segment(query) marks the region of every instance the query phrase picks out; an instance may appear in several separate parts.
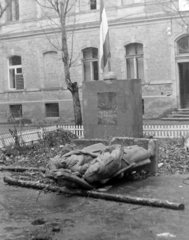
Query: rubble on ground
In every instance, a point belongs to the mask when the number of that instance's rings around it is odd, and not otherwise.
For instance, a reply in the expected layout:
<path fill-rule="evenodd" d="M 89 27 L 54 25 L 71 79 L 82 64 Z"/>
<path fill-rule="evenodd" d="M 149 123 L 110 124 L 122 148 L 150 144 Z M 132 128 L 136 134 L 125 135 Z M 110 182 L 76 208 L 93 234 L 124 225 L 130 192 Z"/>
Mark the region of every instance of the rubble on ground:
<path fill-rule="evenodd" d="M 14 149 L 7 149 L 1 152 L 0 159 L 2 164 L 8 166 L 38 167 L 45 167 L 49 162 L 49 160 L 57 156 L 61 156 L 76 148 L 72 143 L 72 139 L 77 138 L 76 136 L 68 131 L 58 131 L 56 132 L 50 133 L 46 137 L 46 141 L 42 141 L 36 144 L 31 145 L 24 148 L 20 152 Z M 189 152 L 186 152 L 183 147 L 183 139 L 159 139 L 159 163 L 161 166 L 158 170 L 158 174 L 181 174 L 189 172 Z M 49 179 L 45 179 L 41 173 L 33 172 L 34 173 L 29 172 L 17 173 L 11 173 L 18 178 L 39 181 L 48 183 L 53 181 Z M 140 179 L 146 177 L 146 172 L 142 171 L 140 173 L 136 173 L 131 176 L 128 176 L 129 179 Z"/>

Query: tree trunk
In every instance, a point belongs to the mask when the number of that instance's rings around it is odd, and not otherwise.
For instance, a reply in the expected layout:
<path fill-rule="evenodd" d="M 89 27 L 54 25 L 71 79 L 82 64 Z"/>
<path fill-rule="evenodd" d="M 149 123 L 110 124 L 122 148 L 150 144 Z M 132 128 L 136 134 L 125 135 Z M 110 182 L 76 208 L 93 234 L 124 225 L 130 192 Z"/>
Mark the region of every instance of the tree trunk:
<path fill-rule="evenodd" d="M 71 64 L 69 56 L 67 39 L 66 26 L 66 19 L 65 6 L 63 2 L 61 2 L 61 21 L 62 39 L 62 60 L 64 64 L 65 82 L 66 80 L 67 89 L 71 92 L 73 101 L 73 106 L 75 122 L 75 125 L 82 125 L 82 120 L 81 107 L 79 95 L 79 90 L 77 82 L 72 82 L 70 76 L 70 70 Z"/>
<path fill-rule="evenodd" d="M 39 189 L 43 190 L 44 189 L 49 190 L 55 192 L 59 192 L 64 194 L 68 194 L 86 197 L 90 197 L 98 199 L 104 199 L 104 200 L 120 202 L 135 204 L 141 205 L 158 207 L 163 208 L 167 208 L 177 210 L 184 210 L 184 204 L 157 199 L 146 198 L 134 197 L 125 195 L 117 194 L 111 194 L 92 191 L 77 190 L 73 191 L 70 190 L 65 188 L 60 188 L 56 186 L 46 185 L 48 184 L 35 183 L 28 181 L 19 180 L 9 177 L 4 177 L 4 182 L 8 184 L 13 185 L 30 188 Z"/>
<path fill-rule="evenodd" d="M 74 111 L 75 123 L 77 125 L 82 125 L 82 120 L 81 107 L 79 95 L 79 89 L 77 83 L 78 82 L 75 82 L 71 85 L 73 86 L 72 88 L 73 90 L 71 91 L 73 100 L 73 107 Z"/>

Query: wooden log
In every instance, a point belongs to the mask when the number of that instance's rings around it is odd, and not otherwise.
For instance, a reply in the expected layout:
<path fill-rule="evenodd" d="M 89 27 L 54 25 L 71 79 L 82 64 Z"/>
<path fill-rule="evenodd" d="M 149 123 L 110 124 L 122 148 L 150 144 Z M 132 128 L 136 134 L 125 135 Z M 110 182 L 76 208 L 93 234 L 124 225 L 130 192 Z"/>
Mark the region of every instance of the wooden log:
<path fill-rule="evenodd" d="M 19 180 L 9 177 L 4 177 L 4 182 L 8 184 L 18 186 L 37 189 L 41 190 L 44 189 L 49 190 L 53 192 L 59 192 L 64 194 L 68 194 L 80 196 L 85 197 L 90 197 L 98 199 L 104 199 L 104 200 L 120 202 L 134 204 L 149 206 L 164 208 L 166 208 L 176 210 L 184 210 L 184 204 L 180 203 L 172 202 L 165 200 L 146 198 L 134 197 L 125 195 L 117 194 L 111 194 L 92 191 L 77 190 L 73 191 L 70 190 L 65 188 L 60 188 L 56 186 L 46 185 L 48 184 L 34 183 L 30 182 L 32 181 L 27 181 Z"/>
<path fill-rule="evenodd" d="M 44 172 L 47 170 L 44 168 L 36 168 L 30 167 L 26 168 L 28 167 L 13 166 L 2 166 L 1 168 L 0 166 L 0 171 L 12 171 L 17 172 L 32 171 L 39 171 Z"/>

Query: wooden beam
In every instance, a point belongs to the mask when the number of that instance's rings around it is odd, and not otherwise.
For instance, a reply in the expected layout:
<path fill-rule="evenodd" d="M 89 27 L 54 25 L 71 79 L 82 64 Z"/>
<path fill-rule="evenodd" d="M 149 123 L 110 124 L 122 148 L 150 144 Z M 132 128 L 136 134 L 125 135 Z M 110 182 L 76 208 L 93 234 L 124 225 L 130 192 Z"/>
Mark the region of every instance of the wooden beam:
<path fill-rule="evenodd" d="M 103 193 L 99 192 L 91 191 L 78 190 L 72 191 L 68 189 L 64 188 L 60 188 L 56 186 L 46 185 L 48 184 L 34 183 L 30 182 L 32 181 L 27 181 L 19 180 L 9 177 L 4 177 L 4 182 L 10 185 L 21 186 L 21 187 L 32 188 L 41 190 L 46 189 L 44 190 L 49 190 L 53 192 L 59 192 L 65 194 L 78 195 L 76 196 L 89 197 L 98 199 L 102 199 L 110 201 L 122 202 L 125 203 L 142 205 L 155 207 L 166 208 L 176 210 L 184 210 L 184 204 L 180 203 L 172 202 L 165 200 L 147 198 L 135 197 L 130 196 L 126 195 L 116 194 Z"/>

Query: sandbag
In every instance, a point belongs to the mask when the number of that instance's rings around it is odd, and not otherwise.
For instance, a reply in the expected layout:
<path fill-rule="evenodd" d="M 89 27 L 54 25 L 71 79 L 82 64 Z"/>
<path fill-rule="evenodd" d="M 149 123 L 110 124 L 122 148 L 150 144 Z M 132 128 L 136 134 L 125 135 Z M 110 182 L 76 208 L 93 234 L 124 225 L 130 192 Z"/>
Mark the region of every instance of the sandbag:
<path fill-rule="evenodd" d="M 63 167 L 61 163 L 62 158 L 58 155 L 59 156 L 55 156 L 55 157 L 50 159 L 48 165 L 47 163 L 46 169 L 50 170 L 54 170 L 59 169 Z"/>
<path fill-rule="evenodd" d="M 105 179 L 111 178 L 116 172 L 120 170 L 121 166 L 121 161 L 123 154 L 123 150 L 121 146 L 122 145 L 111 145 L 113 146 L 106 147 L 106 148 L 97 158 L 92 161 L 89 167 L 85 173 L 83 177 L 87 182 L 91 183 L 103 181 Z"/>
<path fill-rule="evenodd" d="M 58 181 L 69 182 L 75 181 L 76 186 L 81 185 L 82 188 L 83 181 L 90 184 L 96 185 L 103 184 L 111 179 L 115 177 L 123 177 L 125 172 L 132 171 L 136 165 L 142 163 L 140 164 L 144 165 L 144 159 L 146 164 L 150 163 L 149 157 L 151 156 L 151 152 L 143 148 L 136 145 L 135 146 L 131 146 L 113 145 L 106 147 L 102 144 L 95 144 L 97 145 L 92 145 L 81 150 L 75 150 L 68 153 L 60 157 L 60 156 L 51 159 L 48 165 L 47 172 L 47 176 Z M 78 178 L 72 178 L 67 174 L 72 174 Z M 62 171 L 58 171 L 59 168 Z"/>

